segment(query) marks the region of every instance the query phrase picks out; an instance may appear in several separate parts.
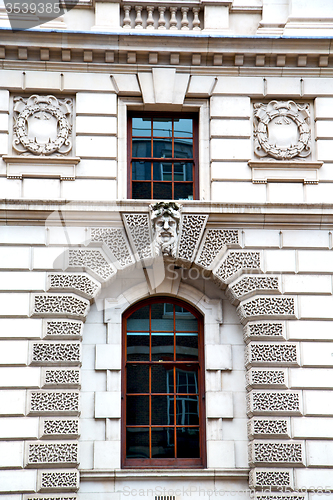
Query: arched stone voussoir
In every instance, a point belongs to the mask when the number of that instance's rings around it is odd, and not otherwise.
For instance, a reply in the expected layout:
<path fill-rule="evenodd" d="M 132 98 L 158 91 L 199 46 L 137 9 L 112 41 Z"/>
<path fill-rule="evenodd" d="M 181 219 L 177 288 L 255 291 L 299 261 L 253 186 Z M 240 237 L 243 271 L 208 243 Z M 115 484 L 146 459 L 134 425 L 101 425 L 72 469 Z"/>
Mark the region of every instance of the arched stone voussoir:
<path fill-rule="evenodd" d="M 241 300 L 252 297 L 253 296 L 260 292 L 267 294 L 275 293 L 281 293 L 281 277 L 279 276 L 268 275 L 263 276 L 247 275 L 241 277 L 228 286 L 226 293 L 226 295 L 230 302 L 234 305 L 238 305 Z"/>
<path fill-rule="evenodd" d="M 55 317 L 85 319 L 90 309 L 90 301 L 72 293 L 61 293 L 55 294 L 37 293 L 32 295 L 32 305 L 31 309 L 32 311 L 31 316 L 38 317 Z"/>
<path fill-rule="evenodd" d="M 183 214 L 182 216 L 179 233 L 176 261 L 177 265 L 182 265 L 182 267 L 189 268 L 194 260 L 202 238 L 206 225 L 208 219 L 208 215 L 202 214 Z"/>
<path fill-rule="evenodd" d="M 254 250 L 256 251 L 236 250 L 227 250 L 221 260 L 212 271 L 213 280 L 223 288 L 244 273 L 263 273 L 262 265 L 263 259 L 262 251 Z"/>
<path fill-rule="evenodd" d="M 77 271 L 85 271 L 90 274 L 100 282 L 105 283 L 116 276 L 117 270 L 103 250 L 99 248 L 83 248 L 70 248 L 65 252 L 66 262 L 65 270 L 70 271 L 70 270 Z"/>
<path fill-rule="evenodd" d="M 240 230 L 234 229 L 210 228 L 211 229 L 206 229 L 194 262 L 203 269 L 211 270 L 215 268 L 221 260 L 225 252 L 230 248 L 240 248 Z"/>
<path fill-rule="evenodd" d="M 85 273 L 49 273 L 47 277 L 47 291 L 54 292 L 71 292 L 76 293 L 81 296 L 90 300 L 94 298 L 99 293 L 101 286 L 99 282 L 91 277 Z"/>
<path fill-rule="evenodd" d="M 258 319 L 273 318 L 277 319 L 281 318 L 288 319 L 296 319 L 296 312 L 297 306 L 296 301 L 296 297 L 285 296 L 279 297 L 257 296 L 257 297 L 245 300 L 237 308 L 237 312 L 240 318 L 241 324 L 246 324 L 248 321 Z"/>
<path fill-rule="evenodd" d="M 90 240 L 89 247 L 102 247 L 106 255 L 110 256 L 112 262 L 116 268 L 120 270 L 125 269 L 135 264 L 136 261 L 127 238 L 124 228 L 116 227 L 92 227 L 90 230 Z"/>

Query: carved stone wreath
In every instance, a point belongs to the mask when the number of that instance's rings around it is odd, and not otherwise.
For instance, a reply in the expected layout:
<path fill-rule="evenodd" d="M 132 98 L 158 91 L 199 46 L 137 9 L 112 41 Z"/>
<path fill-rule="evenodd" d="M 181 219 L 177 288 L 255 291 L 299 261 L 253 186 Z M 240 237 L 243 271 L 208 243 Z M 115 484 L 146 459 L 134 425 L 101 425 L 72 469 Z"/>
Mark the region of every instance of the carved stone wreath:
<path fill-rule="evenodd" d="M 310 155 L 311 151 L 310 138 L 311 140 L 309 104 L 298 104 L 292 101 L 278 101 L 274 100 L 267 104 L 259 103 L 254 104 L 254 126 L 255 148 L 255 154 L 260 157 L 269 156 L 279 160 L 286 160 L 298 157 L 305 157 Z"/>
<path fill-rule="evenodd" d="M 55 153 L 60 154 L 67 154 L 72 148 L 72 142 L 71 138 L 72 124 L 71 125 L 73 104 L 71 99 L 58 99 L 51 95 L 46 96 L 32 95 L 27 99 L 20 97 L 14 98 L 14 106 L 13 149 L 20 154 L 28 152 L 38 156 L 51 155 Z"/>

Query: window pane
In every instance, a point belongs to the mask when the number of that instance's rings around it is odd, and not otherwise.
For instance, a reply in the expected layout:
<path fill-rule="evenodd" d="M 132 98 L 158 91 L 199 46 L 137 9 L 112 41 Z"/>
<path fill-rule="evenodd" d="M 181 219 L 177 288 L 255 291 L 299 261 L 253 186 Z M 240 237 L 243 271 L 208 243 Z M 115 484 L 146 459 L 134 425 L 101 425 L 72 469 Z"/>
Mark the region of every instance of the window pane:
<path fill-rule="evenodd" d="M 151 368 L 151 389 L 152 393 L 168 393 L 173 392 L 173 370 L 168 365 L 160 364 L 158 365 L 153 365 Z"/>
<path fill-rule="evenodd" d="M 174 153 L 173 157 L 176 158 L 193 158 L 193 144 L 191 139 L 175 139 L 174 144 Z"/>
<path fill-rule="evenodd" d="M 156 333 L 152 333 L 151 342 L 151 357 L 152 361 L 172 361 L 174 358 L 174 337 L 173 333 L 162 333 L 164 332 L 159 333 L 155 332 Z"/>
<path fill-rule="evenodd" d="M 127 399 L 126 411 L 127 415 L 127 425 L 149 425 L 149 396 L 128 396 Z"/>
<path fill-rule="evenodd" d="M 129 316 L 127 320 L 127 330 L 130 331 L 149 331 L 149 306 L 145 306 L 138 309 Z"/>
<path fill-rule="evenodd" d="M 151 143 L 150 139 L 134 138 L 132 140 L 132 156 L 135 157 L 139 157 L 143 158 L 147 157 L 151 157 Z"/>
<path fill-rule="evenodd" d="M 132 332 L 127 334 L 127 361 L 149 361 L 149 333 L 136 333 Z"/>
<path fill-rule="evenodd" d="M 185 370 L 176 368 L 176 393 L 194 394 L 198 394 L 198 371 L 196 367 L 192 367 Z"/>
<path fill-rule="evenodd" d="M 149 367 L 146 365 L 136 365 L 128 364 L 126 377 L 127 381 L 127 393 L 149 393 Z"/>
<path fill-rule="evenodd" d="M 151 415 L 152 413 L 151 421 L 152 425 L 171 425 L 175 422 L 170 421 L 170 416 L 168 410 L 168 404 L 170 397 L 168 396 L 151 396 L 151 402 L 152 406 Z"/>
<path fill-rule="evenodd" d="M 200 454 L 199 439 L 199 428 L 188 428 L 184 427 L 177 429 L 177 458 L 199 458 Z"/>
<path fill-rule="evenodd" d="M 173 315 L 166 318 L 164 316 L 164 303 L 160 303 L 152 304 L 151 307 L 151 328 L 152 332 L 155 331 L 169 331 L 173 332 Z"/>
<path fill-rule="evenodd" d="M 169 139 L 154 139 L 153 144 L 153 157 L 156 158 L 172 158 L 172 140 L 171 138 Z"/>
<path fill-rule="evenodd" d="M 172 183 L 164 182 L 166 183 L 158 182 L 154 182 L 153 187 L 153 199 L 172 199 Z"/>
<path fill-rule="evenodd" d="M 193 181 L 193 165 L 192 163 L 176 162 L 174 164 L 174 181 Z"/>
<path fill-rule="evenodd" d="M 152 445 L 152 458 L 174 458 L 174 452 L 175 454 L 174 445 L 174 428 L 153 428 L 151 433 Z"/>
<path fill-rule="evenodd" d="M 174 122 L 174 137 L 192 137 L 193 133 L 193 120 L 190 118 L 183 118 L 179 119 L 175 119 Z"/>
<path fill-rule="evenodd" d="M 172 137 L 172 119 L 166 118 L 154 118 L 153 121 L 153 136 L 155 137 L 159 136 L 160 137 Z"/>
<path fill-rule="evenodd" d="M 198 331 L 198 322 L 195 316 L 188 311 L 187 312 L 184 308 L 182 313 L 178 312 L 178 314 L 176 311 L 176 316 L 175 320 L 176 324 L 176 331 Z"/>
<path fill-rule="evenodd" d="M 169 181 L 167 180 L 172 180 L 172 163 L 159 163 L 155 162 L 153 165 L 153 177 L 154 181 L 158 180 Z"/>
<path fill-rule="evenodd" d="M 151 183 L 149 182 L 133 182 L 132 185 L 132 198 L 135 199 L 152 199 L 151 192 Z"/>
<path fill-rule="evenodd" d="M 145 428 L 128 428 L 126 434 L 126 454 L 127 458 L 149 458 L 149 430 Z"/>
<path fill-rule="evenodd" d="M 149 118 L 145 118 L 133 117 L 132 120 L 132 136 L 143 136 L 147 137 L 151 136 L 151 119 Z"/>
<path fill-rule="evenodd" d="M 177 425 L 199 425 L 199 411 L 198 396 L 178 396 L 176 400 L 176 421 Z"/>
<path fill-rule="evenodd" d="M 174 199 L 177 200 L 193 200 L 193 184 L 191 183 L 175 183 L 174 188 Z"/>
<path fill-rule="evenodd" d="M 176 333 L 176 358 L 179 362 L 181 360 L 198 361 L 198 335 L 194 333 L 190 334 L 182 333 Z"/>
<path fill-rule="evenodd" d="M 151 180 L 151 163 L 149 162 L 145 162 L 141 161 L 143 162 L 132 162 L 132 180 Z"/>

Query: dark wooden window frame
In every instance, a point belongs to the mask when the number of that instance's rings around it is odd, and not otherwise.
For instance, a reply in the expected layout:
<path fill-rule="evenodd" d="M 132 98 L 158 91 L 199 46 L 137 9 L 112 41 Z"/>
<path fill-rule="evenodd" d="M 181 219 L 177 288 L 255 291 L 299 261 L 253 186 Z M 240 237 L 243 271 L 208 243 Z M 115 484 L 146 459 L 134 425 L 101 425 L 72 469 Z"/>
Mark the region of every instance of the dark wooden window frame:
<path fill-rule="evenodd" d="M 132 155 L 132 118 L 135 117 L 160 118 L 189 118 L 193 119 L 193 161 L 194 168 L 193 171 L 193 200 L 199 200 L 199 154 L 198 147 L 199 149 L 198 128 L 198 114 L 187 112 L 182 113 L 150 112 L 129 111 L 127 118 L 127 162 L 128 166 L 127 171 L 127 186 L 128 198 L 132 200 L 132 171 L 131 167 Z M 181 158 L 182 159 L 167 158 L 166 161 L 184 161 L 187 159 Z M 148 159 L 153 162 L 160 160 L 152 157 Z M 152 178 L 151 184 L 154 182 Z"/>
<path fill-rule="evenodd" d="M 205 387 L 204 376 L 205 372 L 204 357 L 204 319 L 201 313 L 184 301 L 171 297 L 164 297 L 161 296 L 141 301 L 132 306 L 124 312 L 122 320 L 122 353 L 121 412 L 121 425 L 122 433 L 121 460 L 122 468 L 193 468 L 197 469 L 206 467 L 206 448 L 205 403 Z M 200 458 L 167 458 L 159 459 L 153 458 L 149 459 L 141 458 L 126 459 L 126 369 L 127 337 L 127 318 L 137 310 L 151 304 L 161 303 L 166 302 L 186 308 L 192 314 L 198 319 L 198 377 L 199 399 L 199 434 Z M 179 366 L 190 362 L 182 361 L 174 361 L 172 364 Z M 150 361 L 149 364 L 159 363 L 159 361 Z M 170 366 L 170 360 L 166 363 Z"/>

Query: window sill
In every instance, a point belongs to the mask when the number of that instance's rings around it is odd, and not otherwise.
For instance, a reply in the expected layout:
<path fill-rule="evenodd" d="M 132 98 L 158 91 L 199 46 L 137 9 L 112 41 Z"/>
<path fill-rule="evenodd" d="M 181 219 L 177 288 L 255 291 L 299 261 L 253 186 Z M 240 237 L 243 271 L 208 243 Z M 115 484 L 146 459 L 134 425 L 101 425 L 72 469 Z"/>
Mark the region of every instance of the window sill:
<path fill-rule="evenodd" d="M 82 481 L 91 481 L 115 479 L 128 479 L 141 477 L 150 478 L 162 477 L 183 478 L 187 477 L 190 478 L 227 478 L 232 479 L 243 478 L 248 479 L 249 468 L 221 469 L 157 469 L 123 469 L 101 470 L 84 469 L 80 471 L 80 476 Z"/>

